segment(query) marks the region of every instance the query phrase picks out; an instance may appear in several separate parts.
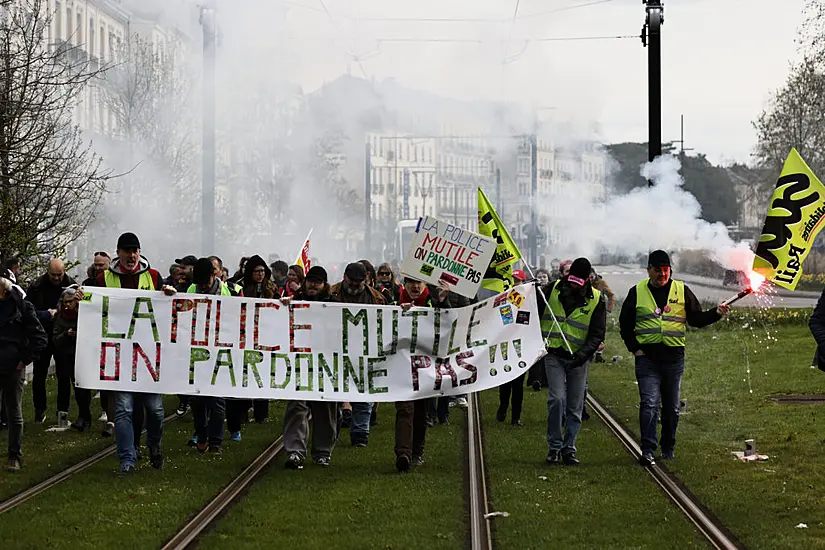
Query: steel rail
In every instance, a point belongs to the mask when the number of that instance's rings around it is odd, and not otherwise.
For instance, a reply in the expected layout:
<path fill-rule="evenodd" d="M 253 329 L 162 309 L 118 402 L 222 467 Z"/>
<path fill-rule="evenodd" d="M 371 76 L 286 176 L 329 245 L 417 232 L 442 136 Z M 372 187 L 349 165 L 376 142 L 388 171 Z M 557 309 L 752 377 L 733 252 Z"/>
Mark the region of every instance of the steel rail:
<path fill-rule="evenodd" d="M 477 393 L 473 393 L 469 395 L 467 412 L 468 454 L 470 533 L 470 549 L 475 550 L 492 550 L 492 535 L 490 525 L 483 450 L 483 443 L 481 431 L 481 419 Z"/>
<path fill-rule="evenodd" d="M 715 549 L 722 550 L 736 550 L 744 548 L 714 515 L 703 508 L 698 499 L 681 486 L 680 482 L 663 466 L 657 464 L 646 467 L 647 471 L 664 492 L 683 512 Z M 635 438 L 625 428 L 598 400 L 588 393 L 586 398 L 589 406 L 618 438 L 629 453 L 638 461 L 641 457 L 641 449 Z"/>
<path fill-rule="evenodd" d="M 19 493 L 0 503 L 0 514 L 7 512 L 32 499 L 42 493 L 111 455 L 117 451 L 117 445 L 113 444 L 69 467 L 49 478 Z M 163 425 L 177 418 L 177 414 L 171 414 L 164 418 Z"/>
<path fill-rule="evenodd" d="M 203 534 L 207 532 L 224 513 L 239 500 L 243 492 L 247 490 L 263 471 L 277 456 L 283 449 L 283 437 L 279 437 L 217 495 L 193 518 L 185 525 L 167 542 L 162 546 L 163 550 L 182 550 L 192 547 Z"/>

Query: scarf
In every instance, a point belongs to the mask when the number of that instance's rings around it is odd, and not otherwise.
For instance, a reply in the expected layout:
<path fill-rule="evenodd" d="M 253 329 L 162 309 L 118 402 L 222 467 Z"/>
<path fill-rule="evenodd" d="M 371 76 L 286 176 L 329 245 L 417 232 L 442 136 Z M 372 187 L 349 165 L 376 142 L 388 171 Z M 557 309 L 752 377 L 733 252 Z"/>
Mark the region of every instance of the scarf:
<path fill-rule="evenodd" d="M 407 293 L 405 288 L 401 286 L 400 297 L 400 304 L 411 303 L 415 306 L 424 307 L 428 306 L 429 293 L 429 289 L 425 287 L 422 293 L 416 300 L 412 300 L 410 296 Z"/>

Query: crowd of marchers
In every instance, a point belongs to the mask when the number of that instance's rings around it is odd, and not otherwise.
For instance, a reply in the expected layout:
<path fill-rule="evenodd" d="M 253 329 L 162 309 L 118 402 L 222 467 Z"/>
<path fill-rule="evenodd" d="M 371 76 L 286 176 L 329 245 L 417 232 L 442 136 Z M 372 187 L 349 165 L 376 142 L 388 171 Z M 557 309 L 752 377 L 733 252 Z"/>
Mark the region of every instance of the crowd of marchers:
<path fill-rule="evenodd" d="M 83 282 L 69 278 L 63 260 L 51 259 L 45 272 L 25 286 L 20 279 L 20 262 L 15 258 L 6 259 L 0 272 L 0 391 L 2 395 L 2 427 L 8 429 L 8 471 L 22 469 L 23 389 L 31 387 L 35 423 L 56 421 L 53 431 L 94 432 L 92 405 L 99 398 L 101 437 L 115 437 L 121 473 L 131 474 L 143 459 L 140 440 L 145 427 L 149 464 L 158 469 L 163 468 L 163 400 L 160 394 L 88 390 L 74 385 L 79 302 L 86 287 L 103 287 L 179 293 L 250 297 L 267 300 L 328 302 L 434 308 L 461 308 L 487 296 L 481 294 L 472 300 L 450 291 L 446 284 L 434 286 L 409 277 L 398 277 L 391 264 L 383 263 L 376 269 L 368 259 L 347 264 L 340 281 L 332 281 L 322 265 L 312 265 L 310 269 L 280 261 L 269 263 L 257 255 L 242 258 L 233 274 L 218 256 L 200 257 L 190 255 L 175 260 L 165 278 L 141 255 L 141 242 L 135 233 L 123 233 L 117 241 L 114 254 L 96 252 Z M 602 361 L 608 314 L 613 312 L 615 295 L 585 257 L 536 271 L 530 281 L 522 270 L 513 271 L 514 282 L 537 284 L 541 328 L 547 354 L 525 374 L 499 387 L 498 422 L 504 422 L 509 414 L 512 427 L 522 428 L 521 413 L 525 385 L 538 392 L 547 387 L 547 464 L 578 465 L 576 442 L 582 421 L 588 419 L 585 402 L 589 364 Z M 724 304 L 705 312 L 684 282 L 672 279 L 671 261 L 666 251 L 652 251 L 648 260 L 648 276 L 628 291 L 619 316 L 620 336 L 635 359 L 635 374 L 639 384 L 642 464 L 653 465 L 659 447 L 661 459 L 674 459 L 687 326 L 701 327 L 713 323 L 730 311 Z M 287 401 L 283 424 L 285 467 L 300 471 L 309 457 L 317 466 L 330 467 L 334 446 L 341 443 L 343 431 L 348 429 L 350 445 L 360 449 L 369 445 L 370 428 L 377 422 L 378 404 L 366 402 Z M 225 435 L 240 443 L 245 423 L 267 423 L 269 415 L 268 401 L 179 395 L 176 413 L 182 417 L 192 411 L 193 433 L 187 444 L 200 453 L 221 453 Z M 400 473 L 423 464 L 427 429 L 448 422 L 452 407 L 467 407 L 466 395 L 395 403 L 395 466 Z M 53 365 L 57 380 L 57 393 L 51 416 L 45 382 Z M 77 410 L 75 422 L 69 422 L 72 389 Z M 29 385 L 25 374 L 29 364 L 33 374 Z M 661 403 L 661 435 L 656 434 Z"/>

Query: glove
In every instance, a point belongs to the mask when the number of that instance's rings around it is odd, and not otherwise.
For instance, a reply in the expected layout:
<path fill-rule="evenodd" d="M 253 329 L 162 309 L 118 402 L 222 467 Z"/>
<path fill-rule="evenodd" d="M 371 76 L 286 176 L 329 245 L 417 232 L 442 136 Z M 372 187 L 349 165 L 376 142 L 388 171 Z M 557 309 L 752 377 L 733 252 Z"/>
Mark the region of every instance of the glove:
<path fill-rule="evenodd" d="M 587 361 L 589 357 L 584 354 L 580 352 L 576 352 L 576 353 L 572 355 L 572 367 L 577 368 L 583 366 Z"/>

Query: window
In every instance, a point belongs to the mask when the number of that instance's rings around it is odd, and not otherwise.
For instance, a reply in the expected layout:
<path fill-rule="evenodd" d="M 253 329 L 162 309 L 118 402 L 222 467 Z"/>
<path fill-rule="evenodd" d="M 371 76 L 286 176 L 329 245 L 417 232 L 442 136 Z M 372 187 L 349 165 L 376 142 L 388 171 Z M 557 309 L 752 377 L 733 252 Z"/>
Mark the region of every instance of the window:
<path fill-rule="evenodd" d="M 83 26 L 83 18 L 81 13 L 78 13 L 76 17 L 77 25 L 77 35 L 78 39 L 77 44 L 82 46 L 84 45 Z"/>
<path fill-rule="evenodd" d="M 100 28 L 99 41 L 100 41 L 99 48 L 100 46 L 99 52 L 99 56 L 101 61 L 105 61 L 105 57 L 106 53 L 105 48 L 106 26 L 102 24 Z"/>
<path fill-rule="evenodd" d="M 89 38 L 88 42 L 89 54 L 94 57 L 95 55 L 95 49 L 96 45 L 95 36 L 95 26 L 94 19 L 90 17 L 89 30 Z"/>
<path fill-rule="evenodd" d="M 418 218 L 419 216 L 418 211 L 418 207 L 417 204 L 414 208 L 414 218 Z"/>
<path fill-rule="evenodd" d="M 55 5 L 54 17 L 55 25 L 55 42 L 59 42 L 63 38 L 62 25 L 62 13 L 60 1 L 56 0 Z"/>
<path fill-rule="evenodd" d="M 72 38 L 74 34 L 72 27 L 72 22 L 73 20 L 71 7 L 66 7 L 66 41 L 71 44 L 72 42 Z"/>

